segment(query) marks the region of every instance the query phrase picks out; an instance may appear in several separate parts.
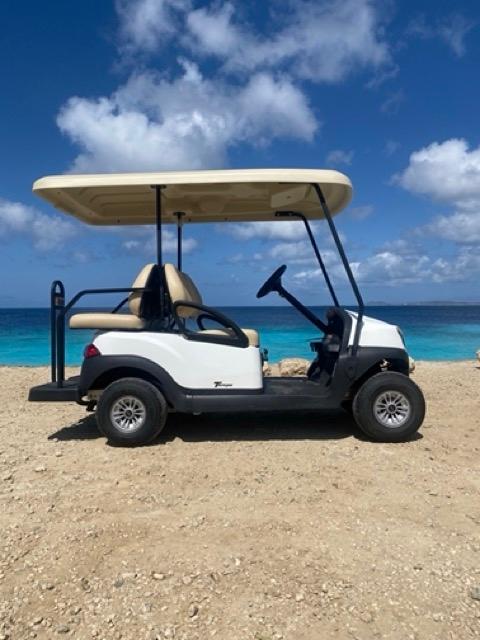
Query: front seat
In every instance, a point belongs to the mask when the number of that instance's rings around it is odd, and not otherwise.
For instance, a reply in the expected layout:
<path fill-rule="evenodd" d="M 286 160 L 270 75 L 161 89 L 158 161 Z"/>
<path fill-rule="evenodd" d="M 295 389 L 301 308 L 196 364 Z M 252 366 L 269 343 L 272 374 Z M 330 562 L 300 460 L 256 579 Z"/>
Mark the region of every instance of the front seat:
<path fill-rule="evenodd" d="M 203 303 L 201 295 L 190 276 L 187 274 L 178 270 L 173 264 L 167 263 L 164 266 L 165 279 L 168 291 L 172 304 L 179 301 L 189 302 L 202 305 Z M 192 307 L 184 306 L 179 306 L 176 311 L 180 317 L 185 319 L 192 318 L 196 318 L 204 312 Z M 257 331 L 253 329 L 242 328 L 241 330 L 246 336 L 250 346 L 259 347 L 259 335 Z M 233 331 L 227 328 L 197 330 L 199 334 L 224 336 L 233 336 Z"/>
<path fill-rule="evenodd" d="M 128 299 L 129 314 L 119 313 L 81 313 L 71 316 L 69 323 L 70 328 L 74 329 L 135 330 L 143 330 L 147 325 L 149 320 L 154 318 L 159 302 L 160 269 L 156 264 L 147 264 L 140 272 L 132 285 L 132 289 L 147 289 L 142 292 L 131 292 Z"/>

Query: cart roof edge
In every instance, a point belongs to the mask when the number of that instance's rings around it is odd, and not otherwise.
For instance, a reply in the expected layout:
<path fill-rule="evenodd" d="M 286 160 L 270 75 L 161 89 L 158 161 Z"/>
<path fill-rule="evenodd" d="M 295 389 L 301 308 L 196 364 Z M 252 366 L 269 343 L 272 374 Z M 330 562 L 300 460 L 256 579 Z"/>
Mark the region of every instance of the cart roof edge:
<path fill-rule="evenodd" d="M 178 212 L 183 213 L 182 220 L 186 222 L 235 222 L 272 221 L 275 211 L 294 210 L 302 212 L 308 219 L 322 219 L 324 215 L 312 185 L 319 185 L 332 215 L 337 214 L 347 206 L 352 196 L 352 184 L 347 176 L 335 170 L 323 169 L 238 169 L 96 174 L 68 174 L 43 177 L 34 182 L 32 191 L 58 209 L 88 224 L 104 226 L 155 224 L 155 186 L 162 186 L 162 223 L 178 223 Z"/>

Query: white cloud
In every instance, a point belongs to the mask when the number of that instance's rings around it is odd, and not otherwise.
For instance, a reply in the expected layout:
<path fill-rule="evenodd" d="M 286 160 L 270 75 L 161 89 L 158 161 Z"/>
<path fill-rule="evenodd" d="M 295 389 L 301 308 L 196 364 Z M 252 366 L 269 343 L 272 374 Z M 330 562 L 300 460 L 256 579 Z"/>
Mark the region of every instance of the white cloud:
<path fill-rule="evenodd" d="M 150 71 L 135 75 L 109 97 L 94 99 L 73 97 L 63 106 L 57 118 L 58 127 L 83 150 L 74 161 L 72 169 L 79 172 L 98 171 L 114 171 L 217 167 L 225 164 L 228 149 L 237 143 L 264 144 L 277 135 L 311 141 L 317 127 L 316 120 L 303 93 L 286 78 L 276 78 L 264 73 L 253 75 L 245 85 L 238 87 L 204 78 L 194 64 L 182 61 L 183 74 L 171 82 Z"/>
<path fill-rule="evenodd" d="M 252 261 L 257 262 L 264 262 L 265 258 L 263 254 L 259 252 L 257 252 L 252 255 L 247 255 L 242 252 L 240 252 L 226 258 L 225 262 L 228 264 L 251 264 Z"/>
<path fill-rule="evenodd" d="M 175 169 L 194 169 L 225 166 L 230 149 L 240 144 L 266 146 L 276 137 L 312 141 L 320 125 L 305 93 L 291 78 L 323 82 L 339 82 L 358 69 L 380 71 L 391 62 L 383 32 L 384 12 L 374 0 L 291 0 L 287 5 L 275 4 L 276 19 L 267 23 L 266 32 L 261 32 L 240 17 L 239 6 L 229 2 L 215 3 L 195 9 L 193 0 L 115 0 L 119 23 L 119 48 L 137 69 L 126 82 L 110 95 L 91 98 L 73 96 L 62 107 L 57 117 L 58 128 L 80 149 L 70 170 L 81 172 Z M 170 52 L 161 74 L 138 65 L 138 55 L 155 55 L 174 44 L 176 56 L 191 51 L 216 58 L 221 65 L 210 65 L 203 75 L 196 65 L 183 59 L 173 62 Z M 351 152 L 347 151 L 337 162 L 351 162 Z M 239 84 L 238 72 L 244 73 Z"/>
<path fill-rule="evenodd" d="M 156 256 L 156 241 L 155 236 L 151 230 L 140 228 L 137 232 L 135 238 L 131 238 L 122 242 L 122 247 L 128 252 L 136 255 L 140 252 L 152 256 Z M 177 250 L 177 238 L 176 233 L 164 229 L 162 232 L 162 251 L 166 254 L 176 254 Z M 189 254 L 197 248 L 198 244 L 197 240 L 193 238 L 184 238 L 182 241 L 182 254 Z"/>
<path fill-rule="evenodd" d="M 400 70 L 399 65 L 390 60 L 386 65 L 382 66 L 374 71 L 373 75 L 368 81 L 365 86 L 369 89 L 377 89 L 381 86 L 388 81 L 393 79 L 399 74 Z"/>
<path fill-rule="evenodd" d="M 480 201 L 480 146 L 471 151 L 465 139 L 453 138 L 441 143 L 435 142 L 411 154 L 408 167 L 393 179 L 409 191 L 428 196 L 436 200 L 467 207 Z"/>
<path fill-rule="evenodd" d="M 405 94 L 403 89 L 399 89 L 399 90 L 388 95 L 385 99 L 380 106 L 380 112 L 391 115 L 396 115 L 399 111 L 402 104 L 405 100 Z"/>
<path fill-rule="evenodd" d="M 432 283 L 440 284 L 450 282 L 465 282 L 476 281 L 480 276 L 480 256 L 477 252 L 470 249 L 461 249 L 457 254 L 449 258 L 435 258 L 426 254 L 406 253 L 400 253 L 388 250 L 381 250 L 363 260 L 351 262 L 352 270 L 357 281 L 364 285 L 400 286 L 421 283 Z M 306 286 L 310 281 L 322 280 L 323 276 L 319 268 L 302 270 L 295 274 L 294 278 L 300 286 Z M 340 264 L 333 262 L 329 269 L 334 278 L 347 281 Z"/>
<path fill-rule="evenodd" d="M 427 21 L 424 15 L 421 15 L 411 22 L 407 30 L 410 35 L 425 39 L 438 38 L 448 45 L 457 57 L 462 57 L 466 52 L 465 39 L 469 32 L 476 26 L 474 22 L 469 20 L 460 14 L 456 13 L 442 19 L 434 21 Z"/>
<path fill-rule="evenodd" d="M 0 238 L 10 238 L 12 234 L 22 235 L 30 238 L 35 248 L 41 251 L 48 251 L 62 246 L 65 241 L 75 235 L 76 229 L 72 223 L 57 216 L 46 215 L 35 208 L 18 202 L 13 202 L 0 197 Z"/>
<path fill-rule="evenodd" d="M 366 260 L 357 262 L 352 265 L 355 276 L 360 282 L 372 284 L 377 284 L 382 283 L 388 286 L 394 286 L 400 284 L 408 284 L 417 282 L 425 278 L 430 279 L 431 275 L 430 270 L 431 259 L 426 255 L 403 255 L 393 251 L 384 250 L 369 257 Z"/>
<path fill-rule="evenodd" d="M 480 246 L 480 205 L 478 210 L 474 212 L 456 212 L 451 215 L 444 215 L 436 217 L 433 222 L 426 226 L 424 231 L 434 234 L 444 239 L 452 241 L 458 244 L 470 245 L 471 244 Z"/>
<path fill-rule="evenodd" d="M 298 77 L 318 82 L 339 82 L 355 70 L 363 68 L 377 69 L 390 62 L 388 47 L 383 37 L 380 11 L 372 0 L 327 0 L 305 1 L 296 0 L 286 4 L 282 14 L 280 3 L 276 5 L 276 25 L 271 34 L 255 33 L 253 26 L 236 18 L 234 5 L 229 2 L 210 8 L 201 8 L 188 13 L 187 22 L 190 33 L 185 38 L 196 51 L 219 58 L 223 62 L 225 71 L 251 72 L 257 69 L 285 68 Z"/>
<path fill-rule="evenodd" d="M 275 240 L 292 241 L 304 239 L 306 231 L 304 225 L 301 221 L 283 220 L 279 220 L 275 222 L 258 222 L 238 223 L 221 226 L 218 230 L 228 234 L 239 240 L 250 240 L 255 238 L 269 240 Z"/>
<path fill-rule="evenodd" d="M 311 262 L 314 257 L 312 254 L 312 247 L 305 241 L 301 241 L 297 242 L 284 242 L 274 245 L 269 251 L 269 256 L 274 259 L 278 260 L 287 261 L 290 263 L 301 263 L 304 261 Z"/>
<path fill-rule="evenodd" d="M 460 244 L 480 244 L 480 146 L 471 150 L 465 139 L 451 139 L 441 143 L 434 143 L 411 154 L 408 167 L 401 173 L 393 177 L 395 181 L 410 192 L 417 193 L 448 204 L 455 208 L 454 214 L 438 216 L 422 230 Z"/>
<path fill-rule="evenodd" d="M 192 0 L 115 0 L 120 24 L 121 49 L 129 54 L 142 53 L 152 54 L 162 50 L 174 40 L 177 47 L 218 59 L 226 73 L 250 73 L 261 70 L 287 70 L 293 76 L 318 82 L 339 82 L 356 70 L 372 69 L 377 77 L 390 77 L 398 71 L 391 61 L 389 49 L 384 37 L 383 25 L 387 18 L 385 6 L 375 0 L 291 0 L 287 3 L 271 2 L 276 18 L 268 20 L 266 30 L 261 31 L 244 19 L 245 7 L 228 1 L 215 3 L 194 9 Z"/>
<path fill-rule="evenodd" d="M 182 13 L 190 8 L 190 0 L 116 0 L 115 5 L 120 23 L 120 40 L 128 52 L 143 51 L 151 52 L 158 48 L 158 44 L 173 35 L 181 23 Z"/>
<path fill-rule="evenodd" d="M 290 265 L 299 265 L 318 264 L 311 245 L 308 241 L 301 241 L 297 242 L 284 242 L 274 245 L 268 252 L 269 257 L 279 262 L 286 262 Z M 320 248 L 319 250 L 323 261 L 325 265 L 333 265 L 337 263 L 338 259 L 336 252 L 331 249 Z"/>
<path fill-rule="evenodd" d="M 364 206 L 350 207 L 347 212 L 348 215 L 355 220 L 361 221 L 367 218 L 373 213 L 374 209 L 373 205 L 362 205 Z"/>
<path fill-rule="evenodd" d="M 398 141 L 392 140 L 390 139 L 386 141 L 384 151 L 385 155 L 389 157 L 393 155 L 400 149 L 401 145 Z"/>
<path fill-rule="evenodd" d="M 346 151 L 346 150 L 337 149 L 330 151 L 327 155 L 326 160 L 326 164 L 334 166 L 343 165 L 351 165 L 353 158 L 354 154 L 353 150 Z"/>
<path fill-rule="evenodd" d="M 242 47 L 242 43 L 247 44 L 250 40 L 250 36 L 248 30 L 244 29 L 240 26 L 233 24 L 233 18 L 235 11 L 234 6 L 229 2 L 212 9 L 202 8 L 195 10 L 188 14 L 186 21 L 187 26 L 191 34 L 195 37 L 198 47 L 205 52 L 222 57 L 228 56 L 237 52 Z"/>

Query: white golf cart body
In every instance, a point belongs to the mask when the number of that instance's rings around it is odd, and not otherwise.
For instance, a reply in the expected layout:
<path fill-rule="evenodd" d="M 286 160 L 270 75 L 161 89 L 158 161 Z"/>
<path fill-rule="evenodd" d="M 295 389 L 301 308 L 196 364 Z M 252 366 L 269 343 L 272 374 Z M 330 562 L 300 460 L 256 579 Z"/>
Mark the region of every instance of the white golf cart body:
<path fill-rule="evenodd" d="M 231 346 L 201 342 L 193 342 L 181 335 L 146 332 L 141 333 L 109 331 L 97 334 L 93 342 L 102 355 L 121 356 L 126 354 L 148 359 L 162 366 L 180 386 L 190 389 L 216 389 L 220 388 L 241 389 L 263 389 L 263 366 L 260 349 L 254 345 L 243 349 L 236 349 Z M 403 341 L 397 328 L 387 323 L 364 316 L 359 347 L 404 349 Z M 356 323 L 356 314 L 348 312 L 352 319 L 352 325 L 349 338 L 349 345 L 353 345 Z M 201 363 L 201 366 L 192 366 L 192 363 Z"/>
<path fill-rule="evenodd" d="M 61 210 L 92 226 L 155 225 L 157 244 L 157 262 L 144 267 L 131 287 L 115 289 L 90 289 L 79 292 L 66 304 L 63 283 L 54 281 L 51 291 L 52 325 L 52 382 L 30 389 L 31 401 L 75 401 L 92 409 L 111 385 L 126 378 L 143 380 L 159 391 L 170 409 L 184 412 L 328 409 L 347 405 L 368 379 L 385 370 L 407 377 L 410 363 L 399 328 L 364 315 L 363 301 L 332 218 L 351 200 L 352 187 L 348 177 L 336 171 L 297 169 L 253 169 L 243 170 L 52 176 L 35 181 L 34 192 Z M 283 287 L 281 278 L 287 266 L 279 267 L 260 288 L 257 298 L 275 291 L 325 334 L 310 343 L 315 355 L 307 375 L 300 378 L 266 378 L 263 369 L 263 343 L 255 328 L 241 328 L 219 311 L 205 304 L 192 276 L 182 271 L 182 229 L 188 223 L 268 222 L 281 225 L 283 220 L 296 220 L 304 225 L 333 302 L 324 322 Z M 346 311 L 339 302 L 308 222 L 323 219 L 327 222 L 358 305 L 358 311 Z M 92 329 L 93 343 L 87 348 L 80 376 L 65 380 L 65 345 L 64 326 L 68 317 L 71 329 Z M 114 292 L 130 294 L 110 313 L 69 313 L 83 296 Z M 162 263 L 162 228 L 164 224 L 176 224 L 178 241 L 177 266 Z M 126 302 L 130 313 L 118 313 Z"/>
<path fill-rule="evenodd" d="M 104 332 L 97 335 L 93 342 L 102 355 L 119 356 L 129 355 L 147 359 L 159 365 L 182 387 L 188 389 L 216 389 L 220 388 L 239 389 L 261 389 L 263 385 L 263 377 L 261 353 L 259 347 L 251 346 L 241 349 L 226 345 L 192 341 L 181 335 L 146 332 L 139 334 L 120 332 Z"/>

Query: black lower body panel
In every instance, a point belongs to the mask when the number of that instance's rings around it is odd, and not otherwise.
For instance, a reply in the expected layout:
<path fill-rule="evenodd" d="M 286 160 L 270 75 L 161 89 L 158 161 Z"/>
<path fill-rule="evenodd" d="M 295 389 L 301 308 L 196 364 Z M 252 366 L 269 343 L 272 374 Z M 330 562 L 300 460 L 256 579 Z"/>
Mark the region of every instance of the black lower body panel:
<path fill-rule="evenodd" d="M 78 387 L 79 377 L 76 376 L 62 382 L 62 387 L 59 387 L 57 382 L 52 382 L 32 387 L 29 392 L 28 400 L 35 402 L 77 402 L 80 400 L 79 385 Z"/>
<path fill-rule="evenodd" d="M 264 379 L 264 388 L 263 392 L 240 394 L 216 393 L 199 395 L 191 394 L 193 412 L 229 412 L 274 411 L 294 411 L 331 409 L 338 408 L 340 400 L 331 393 L 330 389 L 321 384 L 313 382 L 305 378 L 272 378 Z"/>

